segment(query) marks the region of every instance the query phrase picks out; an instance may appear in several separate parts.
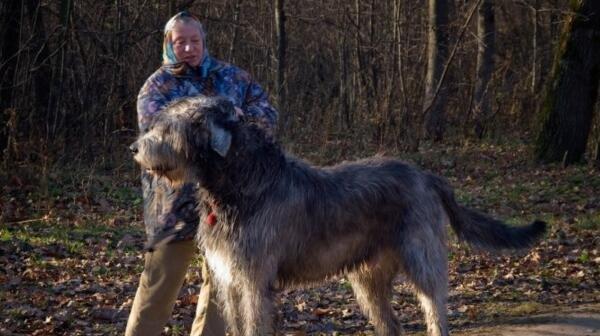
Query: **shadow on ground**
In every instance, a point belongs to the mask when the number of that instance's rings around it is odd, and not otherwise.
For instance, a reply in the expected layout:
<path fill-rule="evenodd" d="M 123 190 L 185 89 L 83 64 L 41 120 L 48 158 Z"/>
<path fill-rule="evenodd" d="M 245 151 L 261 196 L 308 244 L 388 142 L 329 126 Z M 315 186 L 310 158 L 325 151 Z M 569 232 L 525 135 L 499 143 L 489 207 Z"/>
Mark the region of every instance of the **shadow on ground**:
<path fill-rule="evenodd" d="M 494 327 L 487 327 L 455 333 L 458 336 L 543 336 L 593 336 L 600 335 L 600 313 L 596 312 L 592 313 L 585 313 L 574 313 L 561 316 L 551 314 L 517 319 Z"/>

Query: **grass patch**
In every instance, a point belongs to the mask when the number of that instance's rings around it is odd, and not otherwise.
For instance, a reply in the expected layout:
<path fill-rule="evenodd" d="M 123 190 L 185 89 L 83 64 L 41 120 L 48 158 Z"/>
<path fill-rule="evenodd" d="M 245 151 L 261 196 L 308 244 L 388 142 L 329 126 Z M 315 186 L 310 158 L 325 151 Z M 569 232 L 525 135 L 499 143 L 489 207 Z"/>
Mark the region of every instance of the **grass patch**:
<path fill-rule="evenodd" d="M 521 303 L 516 306 L 509 308 L 507 312 L 512 315 L 518 316 L 525 315 L 530 315 L 535 313 L 539 313 L 542 309 L 543 305 L 540 304 L 536 302 L 523 302 L 525 303 Z"/>
<path fill-rule="evenodd" d="M 68 234 L 57 229 L 51 235 L 40 235 L 39 232 L 34 233 L 28 230 L 16 230 L 12 232 L 5 228 L 1 228 L 0 231 L 0 236 L 2 241 L 8 241 L 17 240 L 28 244 L 34 247 L 45 247 L 56 244 L 64 246 L 69 253 L 80 254 L 83 252 L 84 244 L 79 241 L 69 239 Z"/>
<path fill-rule="evenodd" d="M 0 228 L 0 241 L 4 242 L 8 242 L 16 240 L 30 245 L 34 247 L 46 247 L 54 245 L 63 246 L 69 254 L 85 254 L 89 239 L 95 240 L 102 239 L 110 239 L 110 246 L 114 248 L 120 239 L 126 234 L 138 235 L 142 230 L 131 226 L 115 227 L 110 227 L 102 225 L 89 225 L 65 228 L 63 225 L 54 225 L 48 222 L 37 222 L 24 225 Z"/>
<path fill-rule="evenodd" d="M 550 310 L 550 307 L 544 305 L 537 302 L 531 301 L 516 303 L 506 303 L 502 302 L 496 303 L 491 302 L 486 304 L 484 315 L 486 316 L 510 316 L 514 317 L 525 316 L 542 313 Z"/>
<path fill-rule="evenodd" d="M 587 263 L 590 259 L 589 253 L 588 250 L 583 250 L 578 258 L 578 260 L 582 263 Z"/>
<path fill-rule="evenodd" d="M 352 291 L 352 287 L 351 282 L 345 279 L 341 279 L 339 282 L 339 287 L 340 289 L 345 291 L 350 292 Z"/>
<path fill-rule="evenodd" d="M 595 213 L 591 214 L 587 214 L 583 216 L 576 217 L 575 220 L 574 226 L 576 229 L 583 230 L 589 230 L 596 231 L 600 230 L 600 213 Z"/>
<path fill-rule="evenodd" d="M 475 199 L 472 194 L 459 190 L 455 190 L 455 194 L 457 201 L 461 204 L 470 205 L 474 203 Z"/>

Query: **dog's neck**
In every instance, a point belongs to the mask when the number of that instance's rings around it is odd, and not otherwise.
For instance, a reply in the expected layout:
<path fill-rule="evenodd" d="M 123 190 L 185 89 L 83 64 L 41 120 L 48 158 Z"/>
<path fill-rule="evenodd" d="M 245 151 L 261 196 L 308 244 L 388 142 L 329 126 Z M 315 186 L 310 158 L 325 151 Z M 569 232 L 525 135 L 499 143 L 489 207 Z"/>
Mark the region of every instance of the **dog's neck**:
<path fill-rule="evenodd" d="M 200 184 L 219 205 L 248 204 L 249 207 L 254 203 L 260 201 L 262 195 L 267 192 L 272 182 L 277 180 L 276 176 L 283 171 L 286 160 L 282 150 L 276 142 L 260 127 L 252 123 L 243 123 L 235 128 L 232 132 L 232 143 L 229 151 L 224 158 L 215 153 L 206 161 L 199 178 Z"/>

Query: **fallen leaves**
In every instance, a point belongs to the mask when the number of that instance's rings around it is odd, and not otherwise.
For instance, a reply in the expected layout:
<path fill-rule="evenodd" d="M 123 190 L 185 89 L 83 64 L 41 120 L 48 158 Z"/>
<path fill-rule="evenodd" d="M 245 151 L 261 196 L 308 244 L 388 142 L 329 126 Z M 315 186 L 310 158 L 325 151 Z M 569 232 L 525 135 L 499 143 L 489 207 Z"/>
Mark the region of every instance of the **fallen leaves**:
<path fill-rule="evenodd" d="M 478 253 L 451 239 L 449 259 L 449 319 L 454 329 L 500 319 L 504 316 L 524 316 L 559 307 L 565 308 L 600 302 L 600 196 L 600 175 L 595 168 L 582 166 L 563 169 L 555 167 L 531 167 L 521 151 L 497 147 L 488 147 L 445 150 L 443 160 L 434 152 L 424 152 L 419 159 L 422 165 L 447 177 L 457 189 L 462 202 L 506 218 L 517 218 L 519 223 L 538 215 L 552 225 L 545 239 L 532 250 L 501 255 Z M 72 189 L 52 194 L 50 200 L 40 198 L 24 180 L 5 190 L 6 197 L 0 199 L 2 209 L 0 229 L 0 334 L 57 335 L 122 335 L 143 266 L 142 249 L 144 241 L 139 202 L 138 175 L 123 181 L 113 181 L 113 177 L 102 178 L 82 190 Z M 284 291 L 276 296 L 281 332 L 287 335 L 373 335 L 373 328 L 360 311 L 348 280 L 335 278 L 316 288 Z M 192 266 L 167 328 L 169 334 L 188 330 L 194 315 L 200 281 L 198 266 Z M 424 331 L 422 313 L 410 287 L 399 278 L 395 283 L 392 304 L 408 334 Z"/>

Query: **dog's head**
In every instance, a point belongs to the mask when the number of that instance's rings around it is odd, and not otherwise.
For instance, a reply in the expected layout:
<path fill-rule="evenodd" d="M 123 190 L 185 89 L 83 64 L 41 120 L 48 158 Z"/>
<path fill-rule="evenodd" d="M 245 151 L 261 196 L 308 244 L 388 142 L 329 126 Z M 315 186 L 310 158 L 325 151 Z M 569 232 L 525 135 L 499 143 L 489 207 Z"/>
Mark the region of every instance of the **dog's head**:
<path fill-rule="evenodd" d="M 152 174 L 164 176 L 176 184 L 193 181 L 193 163 L 212 157 L 226 157 L 230 149 L 232 141 L 232 134 L 231 129 L 239 122 L 239 118 L 232 103 L 227 98 L 198 96 L 179 100 L 165 107 L 154 119 L 151 124 L 130 147 L 136 161 L 145 169 Z"/>

